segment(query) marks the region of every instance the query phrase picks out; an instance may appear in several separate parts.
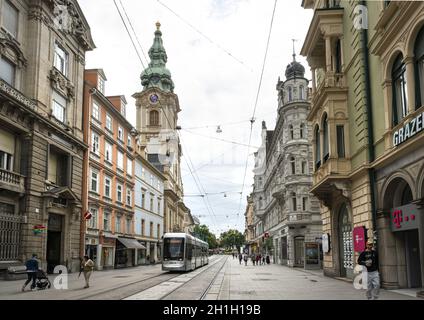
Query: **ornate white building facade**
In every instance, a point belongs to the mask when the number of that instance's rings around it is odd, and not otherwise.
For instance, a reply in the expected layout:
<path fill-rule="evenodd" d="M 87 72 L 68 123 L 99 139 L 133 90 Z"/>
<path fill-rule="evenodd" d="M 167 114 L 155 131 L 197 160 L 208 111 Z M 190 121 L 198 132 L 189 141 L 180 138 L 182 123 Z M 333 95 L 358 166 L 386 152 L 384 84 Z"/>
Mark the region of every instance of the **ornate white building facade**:
<path fill-rule="evenodd" d="M 321 264 L 320 250 L 321 225 L 319 203 L 309 191 L 312 184 L 312 162 L 311 129 L 307 121 L 310 105 L 308 101 L 308 80 L 304 78 L 305 70 L 301 64 L 296 61 L 294 56 L 293 62 L 288 65 L 286 71 L 286 81 L 278 81 L 277 87 L 278 93 L 278 118 L 274 131 L 267 130 L 265 122 L 262 123 L 262 144 L 255 156 L 254 183 L 254 190 L 253 195 L 255 219 L 254 223 L 256 251 L 272 254 L 275 263 L 283 264 L 293 267 L 314 267 L 319 268 Z"/>

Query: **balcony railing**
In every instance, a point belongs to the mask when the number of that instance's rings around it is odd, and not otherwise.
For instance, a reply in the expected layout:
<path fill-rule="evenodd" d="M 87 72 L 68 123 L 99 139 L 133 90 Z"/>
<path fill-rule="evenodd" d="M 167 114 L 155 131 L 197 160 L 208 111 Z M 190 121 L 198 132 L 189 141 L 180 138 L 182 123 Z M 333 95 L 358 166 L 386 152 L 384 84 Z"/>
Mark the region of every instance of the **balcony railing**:
<path fill-rule="evenodd" d="M 24 177 L 16 173 L 2 169 L 0 169 L 0 187 L 12 191 L 22 193 L 26 192 L 25 191 L 25 184 L 24 186 L 25 179 Z"/>
<path fill-rule="evenodd" d="M 290 214 L 286 217 L 288 217 L 288 222 L 293 223 L 303 223 L 308 222 L 312 220 L 311 215 L 305 214 Z"/>

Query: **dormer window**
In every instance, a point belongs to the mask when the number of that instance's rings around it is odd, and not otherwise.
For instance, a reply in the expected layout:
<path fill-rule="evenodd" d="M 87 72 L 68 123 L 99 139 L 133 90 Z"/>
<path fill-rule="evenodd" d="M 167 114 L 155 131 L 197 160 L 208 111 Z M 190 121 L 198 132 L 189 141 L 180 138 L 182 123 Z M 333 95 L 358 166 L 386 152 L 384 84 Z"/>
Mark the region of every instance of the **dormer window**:
<path fill-rule="evenodd" d="M 11 35 L 15 38 L 17 38 L 18 26 L 19 11 L 8 1 L 3 1 L 2 14 L 2 27 Z"/>
<path fill-rule="evenodd" d="M 64 49 L 56 43 L 55 44 L 54 64 L 55 68 L 59 71 L 65 76 L 67 76 L 68 60 L 68 55 Z"/>
<path fill-rule="evenodd" d="M 121 113 L 125 118 L 126 116 L 126 105 L 123 100 L 122 102 L 121 100 Z"/>
<path fill-rule="evenodd" d="M 105 82 L 104 78 L 103 78 L 100 76 L 99 75 L 98 82 L 98 89 L 104 96 L 105 92 Z"/>

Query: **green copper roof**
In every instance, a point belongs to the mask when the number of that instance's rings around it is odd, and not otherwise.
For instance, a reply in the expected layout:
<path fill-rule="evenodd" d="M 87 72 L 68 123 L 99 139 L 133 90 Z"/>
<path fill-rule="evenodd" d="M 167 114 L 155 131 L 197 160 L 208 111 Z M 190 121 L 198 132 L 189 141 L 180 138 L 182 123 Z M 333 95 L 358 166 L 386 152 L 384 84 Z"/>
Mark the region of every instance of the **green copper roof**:
<path fill-rule="evenodd" d="M 156 25 L 157 29 L 155 32 L 155 36 L 153 44 L 149 51 L 149 55 L 150 59 L 149 67 L 144 70 L 141 75 L 141 82 L 145 90 L 152 87 L 160 88 L 162 90 L 168 92 L 173 92 L 174 88 L 174 84 L 172 80 L 170 71 L 166 68 L 167 56 L 166 51 L 163 45 L 162 37 L 162 33 L 160 30 L 160 24 L 159 21 Z"/>

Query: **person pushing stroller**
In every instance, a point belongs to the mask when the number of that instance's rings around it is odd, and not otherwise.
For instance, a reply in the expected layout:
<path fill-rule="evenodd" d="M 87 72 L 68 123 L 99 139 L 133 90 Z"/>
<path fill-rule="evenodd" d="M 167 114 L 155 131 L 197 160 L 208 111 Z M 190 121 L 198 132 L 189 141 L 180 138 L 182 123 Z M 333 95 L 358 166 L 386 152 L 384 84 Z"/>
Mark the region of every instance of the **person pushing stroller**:
<path fill-rule="evenodd" d="M 33 254 L 31 259 L 28 260 L 25 265 L 28 279 L 27 279 L 22 288 L 22 292 L 24 292 L 27 285 L 32 281 L 31 288 L 31 290 L 36 290 L 37 273 L 39 269 L 39 266 L 36 254 Z"/>

